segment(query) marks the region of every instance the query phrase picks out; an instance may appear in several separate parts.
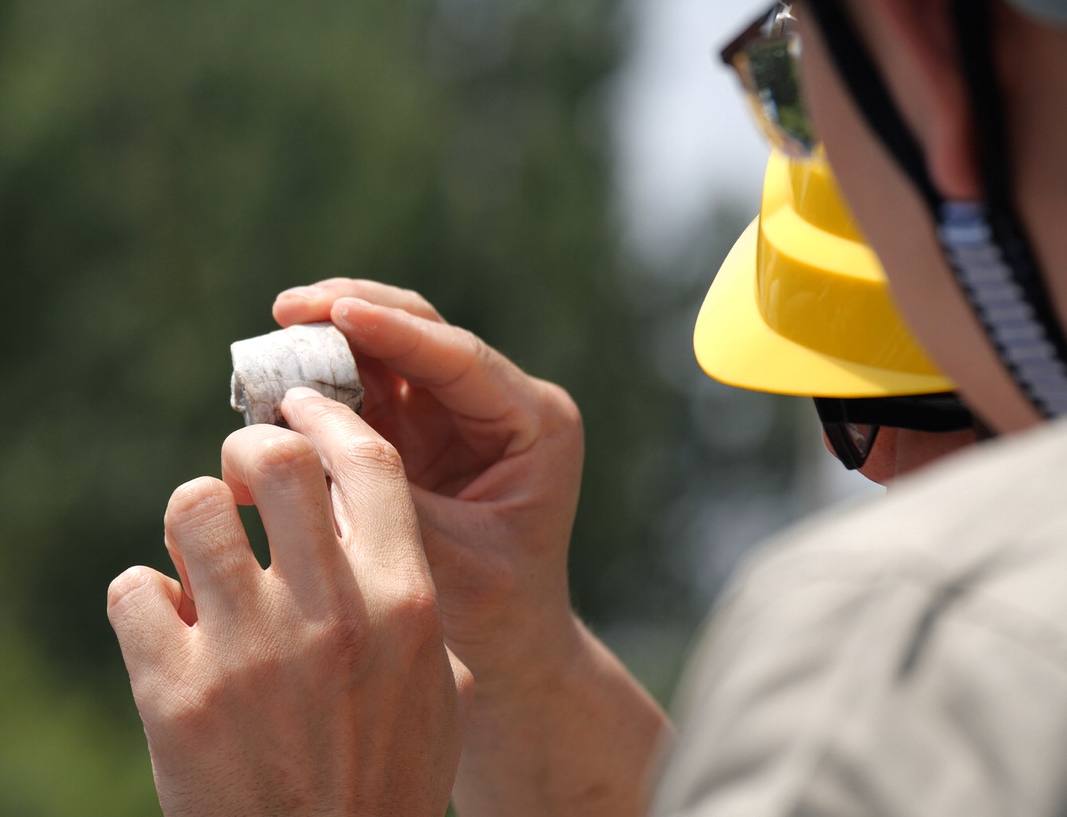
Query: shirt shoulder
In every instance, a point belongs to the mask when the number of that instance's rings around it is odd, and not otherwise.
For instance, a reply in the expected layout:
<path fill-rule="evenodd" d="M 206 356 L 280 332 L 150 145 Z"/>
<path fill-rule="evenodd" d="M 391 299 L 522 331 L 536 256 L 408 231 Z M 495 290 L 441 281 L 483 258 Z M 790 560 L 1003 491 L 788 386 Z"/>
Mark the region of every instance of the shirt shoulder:
<path fill-rule="evenodd" d="M 1062 497 L 1067 467 L 1067 426 L 1058 424 L 1026 436 L 983 447 L 935 467 L 866 506 L 813 521 L 771 542 L 742 570 L 713 617 L 692 660 L 678 700 L 680 733 L 662 778 L 654 815 L 937 814 L 1056 814 L 1061 803 L 1060 771 L 1067 763 L 1067 506 Z"/>

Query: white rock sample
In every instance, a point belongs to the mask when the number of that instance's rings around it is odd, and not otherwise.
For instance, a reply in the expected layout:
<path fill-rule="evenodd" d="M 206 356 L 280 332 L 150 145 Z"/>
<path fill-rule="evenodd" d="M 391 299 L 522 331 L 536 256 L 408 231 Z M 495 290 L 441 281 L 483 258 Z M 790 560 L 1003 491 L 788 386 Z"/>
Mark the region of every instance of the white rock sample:
<path fill-rule="evenodd" d="M 246 425 L 258 423 L 284 424 L 279 406 L 288 389 L 301 386 L 311 388 L 331 399 L 344 403 L 357 412 L 361 409 L 364 391 L 354 358 L 344 335 L 330 322 L 294 326 L 257 337 L 236 342 L 231 345 L 233 372 L 231 380 L 231 406 L 243 415 Z"/>

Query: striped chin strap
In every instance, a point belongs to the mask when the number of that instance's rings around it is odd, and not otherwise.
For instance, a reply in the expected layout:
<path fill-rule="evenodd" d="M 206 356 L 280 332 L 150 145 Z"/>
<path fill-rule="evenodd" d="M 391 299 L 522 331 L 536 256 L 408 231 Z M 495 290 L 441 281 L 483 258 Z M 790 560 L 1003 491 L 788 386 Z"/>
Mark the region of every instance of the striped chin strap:
<path fill-rule="evenodd" d="M 994 231 L 989 213 L 982 204 L 963 202 L 947 202 L 943 205 L 939 237 L 954 270 L 957 281 L 997 351 L 1001 360 L 1021 389 L 1044 417 L 1067 415 L 1067 367 L 1062 329 L 1053 316 L 1040 316 L 1036 307 L 1040 304 L 1048 306 L 1051 302 L 1025 285 L 1002 249 L 1003 241 Z"/>
<path fill-rule="evenodd" d="M 841 77 L 874 135 L 880 140 L 922 197 L 937 228 L 937 235 L 963 295 L 985 331 L 1007 372 L 1038 412 L 1047 419 L 1067 414 L 1067 341 L 1024 227 L 1015 210 L 1010 158 L 1000 94 L 993 61 L 990 0 L 952 0 L 959 50 L 959 62 L 968 87 L 985 197 L 983 201 L 946 201 L 931 181 L 921 147 L 899 111 L 840 0 L 809 0 L 808 4 Z"/>

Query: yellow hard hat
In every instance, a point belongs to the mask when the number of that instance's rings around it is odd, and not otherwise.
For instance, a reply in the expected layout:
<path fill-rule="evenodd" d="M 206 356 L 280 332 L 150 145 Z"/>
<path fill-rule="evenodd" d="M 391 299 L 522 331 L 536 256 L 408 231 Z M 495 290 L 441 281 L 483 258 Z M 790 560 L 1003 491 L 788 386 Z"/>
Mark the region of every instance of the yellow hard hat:
<path fill-rule="evenodd" d="M 767 166 L 760 215 L 739 238 L 714 280 L 697 320 L 694 342 L 698 362 L 709 376 L 726 384 L 752 390 L 800 396 L 858 398 L 901 396 L 954 391 L 954 384 L 941 374 L 908 330 L 891 300 L 886 277 L 873 251 L 865 243 L 842 198 L 827 164 L 821 158 L 796 162 L 776 152 Z"/>

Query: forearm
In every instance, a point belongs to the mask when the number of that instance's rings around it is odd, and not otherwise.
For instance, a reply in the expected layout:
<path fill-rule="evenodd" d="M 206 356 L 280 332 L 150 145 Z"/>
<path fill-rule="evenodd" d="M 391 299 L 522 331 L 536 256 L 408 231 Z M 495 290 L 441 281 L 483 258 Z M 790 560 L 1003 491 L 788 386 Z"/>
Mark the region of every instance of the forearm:
<path fill-rule="evenodd" d="M 463 756 L 453 796 L 460 817 L 637 817 L 645 812 L 650 771 L 658 749 L 669 735 L 670 725 L 664 713 L 611 652 L 581 625 L 577 623 L 576 650 L 566 672 L 513 695 L 502 695 L 498 689 L 479 694 L 465 732 Z"/>

